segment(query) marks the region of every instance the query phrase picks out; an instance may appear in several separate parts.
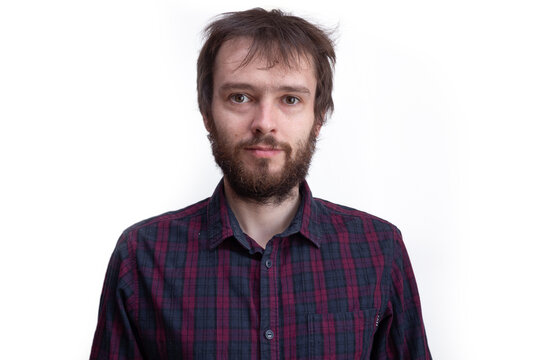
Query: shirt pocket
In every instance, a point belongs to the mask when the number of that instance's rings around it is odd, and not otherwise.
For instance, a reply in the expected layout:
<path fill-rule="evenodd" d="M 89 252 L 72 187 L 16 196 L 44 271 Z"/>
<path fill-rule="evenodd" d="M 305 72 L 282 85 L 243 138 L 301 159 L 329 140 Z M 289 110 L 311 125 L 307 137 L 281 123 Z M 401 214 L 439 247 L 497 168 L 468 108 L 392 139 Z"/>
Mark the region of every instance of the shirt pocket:
<path fill-rule="evenodd" d="M 309 359 L 333 360 L 348 359 L 368 359 L 372 341 L 373 334 L 377 317 L 377 309 L 359 311 L 342 313 L 318 314 L 312 314 L 308 315 L 309 346 Z"/>

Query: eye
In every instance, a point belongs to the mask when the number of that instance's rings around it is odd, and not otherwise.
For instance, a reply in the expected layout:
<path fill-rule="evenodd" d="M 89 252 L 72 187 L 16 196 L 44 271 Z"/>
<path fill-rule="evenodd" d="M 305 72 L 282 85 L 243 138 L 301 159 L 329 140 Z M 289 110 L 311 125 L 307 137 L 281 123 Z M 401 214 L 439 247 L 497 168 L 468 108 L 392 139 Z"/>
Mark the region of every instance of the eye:
<path fill-rule="evenodd" d="M 288 95 L 283 98 L 283 102 L 288 105 L 295 105 L 299 103 L 300 101 L 300 99 L 294 96 L 292 96 Z"/>
<path fill-rule="evenodd" d="M 233 94 L 229 96 L 229 99 L 234 103 L 240 104 L 245 103 L 250 101 L 249 97 L 247 95 L 243 94 Z"/>

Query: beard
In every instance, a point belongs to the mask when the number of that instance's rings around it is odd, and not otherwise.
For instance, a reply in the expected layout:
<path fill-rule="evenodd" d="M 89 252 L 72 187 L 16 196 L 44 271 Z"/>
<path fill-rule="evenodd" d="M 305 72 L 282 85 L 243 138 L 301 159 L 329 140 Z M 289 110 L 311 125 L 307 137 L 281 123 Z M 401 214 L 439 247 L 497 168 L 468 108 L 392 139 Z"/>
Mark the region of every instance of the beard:
<path fill-rule="evenodd" d="M 212 124 L 208 137 L 210 141 L 214 157 L 217 164 L 222 170 L 224 175 L 233 191 L 241 198 L 262 204 L 279 204 L 293 194 L 292 190 L 307 176 L 312 157 L 315 151 L 317 138 L 315 123 L 307 139 L 297 143 L 297 149 L 293 158 L 292 148 L 289 144 L 277 141 L 272 135 L 258 136 L 234 145 L 219 136 L 215 128 Z M 282 150 L 285 156 L 285 162 L 281 170 L 274 173 L 270 172 L 270 159 L 263 158 L 256 161 L 255 166 L 249 168 L 240 158 L 240 153 L 248 146 L 263 145 Z"/>

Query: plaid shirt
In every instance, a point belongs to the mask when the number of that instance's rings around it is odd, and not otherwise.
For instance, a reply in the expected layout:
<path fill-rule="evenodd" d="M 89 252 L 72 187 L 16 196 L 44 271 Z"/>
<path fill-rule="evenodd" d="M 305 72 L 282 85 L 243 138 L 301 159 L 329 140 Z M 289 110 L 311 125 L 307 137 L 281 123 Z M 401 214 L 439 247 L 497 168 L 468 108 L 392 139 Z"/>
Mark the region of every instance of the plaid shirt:
<path fill-rule="evenodd" d="M 412 270 L 399 230 L 390 223 L 362 212 L 313 198 L 305 181 L 301 186 L 302 204 L 287 231 L 273 237 L 264 250 L 242 232 L 238 223 L 226 202 L 221 181 L 212 197 L 184 209 L 164 214 L 139 223 L 127 229 L 120 238 L 110 261 L 102 293 L 97 326 L 90 359 L 399 359 L 431 359 L 423 325 L 417 288 Z"/>

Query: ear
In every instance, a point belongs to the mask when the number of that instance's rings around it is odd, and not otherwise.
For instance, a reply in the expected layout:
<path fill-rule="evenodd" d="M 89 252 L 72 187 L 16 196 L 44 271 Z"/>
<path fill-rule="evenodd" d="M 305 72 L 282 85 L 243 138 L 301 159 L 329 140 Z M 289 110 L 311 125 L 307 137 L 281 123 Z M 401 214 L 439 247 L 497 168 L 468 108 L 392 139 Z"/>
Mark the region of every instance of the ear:
<path fill-rule="evenodd" d="M 209 120 L 207 115 L 203 115 L 203 119 L 204 125 L 207 131 L 210 132 L 211 127 L 210 122 L 210 120 Z"/>
<path fill-rule="evenodd" d="M 314 126 L 314 131 L 317 138 L 318 138 L 320 131 L 322 127 L 322 123 L 318 121 L 317 122 Z"/>

